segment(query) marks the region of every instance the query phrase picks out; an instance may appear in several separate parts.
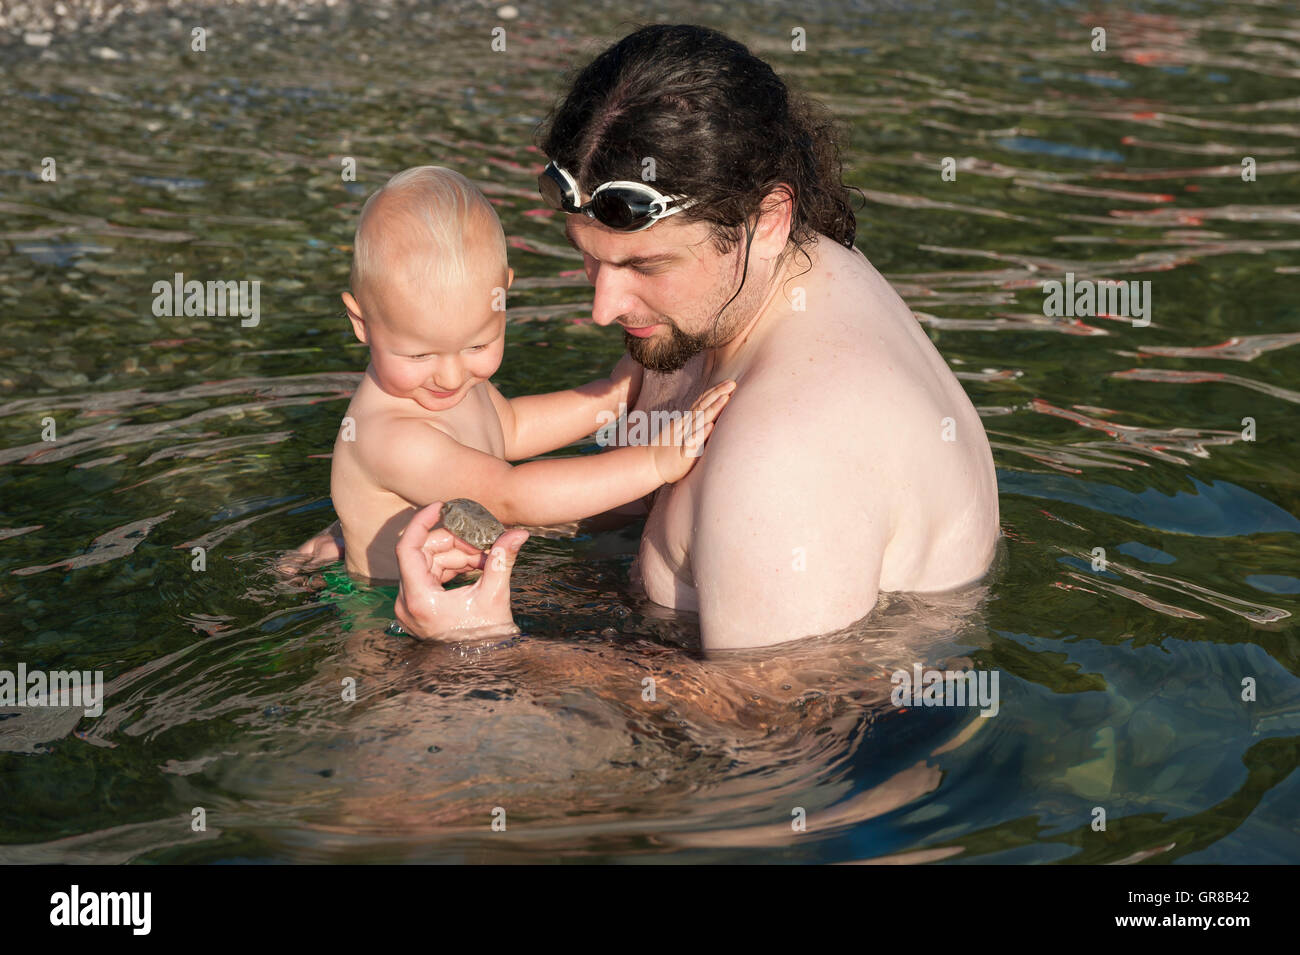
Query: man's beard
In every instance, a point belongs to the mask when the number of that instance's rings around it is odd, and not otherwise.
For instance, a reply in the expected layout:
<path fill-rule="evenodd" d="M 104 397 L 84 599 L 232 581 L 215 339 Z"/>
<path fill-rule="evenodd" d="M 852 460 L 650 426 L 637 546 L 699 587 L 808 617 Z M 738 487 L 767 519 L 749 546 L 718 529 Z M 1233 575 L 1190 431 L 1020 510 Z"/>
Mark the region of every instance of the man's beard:
<path fill-rule="evenodd" d="M 660 332 L 648 337 L 636 337 L 625 331 L 625 347 L 630 357 L 648 370 L 663 373 L 675 372 L 685 366 L 690 359 L 704 350 L 724 345 L 738 335 L 762 296 L 762 289 L 745 282 L 742 276 L 741 286 L 719 308 L 720 296 L 709 310 L 715 314 L 710 326 L 705 332 L 693 335 L 683 331 L 671 320 L 664 322 L 669 330 L 667 341 Z M 748 270 L 748 250 L 746 249 L 746 275 Z"/>
<path fill-rule="evenodd" d="M 668 323 L 669 335 L 667 341 L 663 341 L 663 334 L 657 334 L 648 338 L 634 336 L 625 331 L 625 347 L 630 357 L 647 370 L 663 373 L 675 372 L 685 366 L 690 359 L 712 345 L 713 332 L 697 335 L 686 334 L 674 324 Z"/>

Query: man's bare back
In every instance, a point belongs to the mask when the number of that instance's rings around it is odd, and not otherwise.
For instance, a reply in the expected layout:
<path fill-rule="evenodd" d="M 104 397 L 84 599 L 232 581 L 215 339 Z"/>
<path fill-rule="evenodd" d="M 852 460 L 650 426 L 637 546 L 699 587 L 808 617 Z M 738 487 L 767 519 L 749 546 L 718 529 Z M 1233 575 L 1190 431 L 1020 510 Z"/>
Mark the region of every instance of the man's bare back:
<path fill-rule="evenodd" d="M 659 489 L 646 524 L 636 569 L 649 599 L 666 606 L 699 612 L 705 648 L 767 644 L 841 628 L 871 612 L 880 590 L 939 591 L 978 579 L 991 564 L 998 533 L 997 491 L 991 451 L 974 407 L 905 304 L 863 255 L 823 238 L 809 248 L 812 269 L 801 255 L 792 256 L 783 285 L 750 341 L 719 364 L 715 352 L 705 352 L 671 375 L 646 372 L 636 407 L 642 410 L 679 410 L 721 376 L 737 380 L 737 392 L 697 468 L 678 483 Z M 807 310 L 795 311 L 789 299 L 802 288 Z"/>

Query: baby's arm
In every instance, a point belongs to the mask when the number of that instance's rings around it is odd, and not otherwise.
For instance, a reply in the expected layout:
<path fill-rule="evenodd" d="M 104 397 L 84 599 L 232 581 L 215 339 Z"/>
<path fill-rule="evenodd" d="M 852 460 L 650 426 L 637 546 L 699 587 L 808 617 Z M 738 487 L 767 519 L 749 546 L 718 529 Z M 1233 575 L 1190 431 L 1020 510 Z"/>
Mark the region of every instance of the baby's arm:
<path fill-rule="evenodd" d="M 489 382 L 489 391 L 500 418 L 505 442 L 505 456 L 508 461 L 524 460 L 565 446 L 597 431 L 601 424 L 599 417 L 602 412 L 620 413 L 620 403 L 629 408 L 635 403 L 640 388 L 642 367 L 625 354 L 610 376 L 569 390 L 505 399 Z"/>
<path fill-rule="evenodd" d="M 304 543 L 293 551 L 285 553 L 277 563 L 277 569 L 286 576 L 302 573 L 309 573 L 322 566 L 342 559 L 345 545 L 341 524 L 337 519 L 333 524 Z"/>
<path fill-rule="evenodd" d="M 696 402 L 689 418 L 680 418 L 651 445 L 619 448 L 592 455 L 531 461 L 517 466 L 461 444 L 451 435 L 417 419 L 400 419 L 386 424 L 384 434 L 374 435 L 376 449 L 386 449 L 387 453 L 374 453 L 368 463 L 378 484 L 417 506 L 462 497 L 475 499 L 505 524 L 537 526 L 569 522 L 591 517 L 640 498 L 665 483 L 679 481 L 695 463 L 719 413 L 728 400 L 736 382 L 728 380 L 706 391 Z"/>

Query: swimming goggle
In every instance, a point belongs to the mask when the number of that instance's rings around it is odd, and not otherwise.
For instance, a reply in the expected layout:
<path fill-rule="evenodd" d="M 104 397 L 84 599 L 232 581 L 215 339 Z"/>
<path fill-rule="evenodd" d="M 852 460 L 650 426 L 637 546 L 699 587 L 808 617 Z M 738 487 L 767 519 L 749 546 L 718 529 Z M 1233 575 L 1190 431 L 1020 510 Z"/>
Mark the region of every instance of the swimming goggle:
<path fill-rule="evenodd" d="M 579 205 L 580 194 L 576 181 L 568 172 L 551 161 L 538 177 L 538 190 L 550 207 L 569 213 L 582 213 L 613 230 L 626 233 L 642 231 L 660 219 L 692 206 L 695 201 L 666 196 L 642 182 L 628 181 L 611 181 L 597 187 L 586 204 Z"/>

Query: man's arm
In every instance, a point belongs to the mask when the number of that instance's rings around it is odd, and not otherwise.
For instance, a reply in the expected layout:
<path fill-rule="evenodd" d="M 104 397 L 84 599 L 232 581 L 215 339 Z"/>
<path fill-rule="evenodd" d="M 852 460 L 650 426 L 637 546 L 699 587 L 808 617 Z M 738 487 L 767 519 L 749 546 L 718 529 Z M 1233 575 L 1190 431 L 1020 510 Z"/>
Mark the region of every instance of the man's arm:
<path fill-rule="evenodd" d="M 788 389 L 768 395 L 749 385 L 738 394 L 708 445 L 696 480 L 700 480 L 690 558 L 698 600 L 702 643 L 705 649 L 763 646 L 834 631 L 867 615 L 877 602 L 883 553 L 889 537 L 887 504 L 872 489 L 883 485 L 873 476 L 873 460 L 851 446 L 861 436 L 844 432 L 843 407 L 810 390 Z"/>
<path fill-rule="evenodd" d="M 641 382 L 641 369 L 629 356 L 623 356 L 609 377 L 563 391 L 506 399 L 489 383 L 489 392 L 501 421 L 508 461 L 524 460 L 565 446 L 595 432 L 602 425 L 601 412 L 608 412 L 617 420 L 621 405 L 631 407 L 635 402 Z"/>

